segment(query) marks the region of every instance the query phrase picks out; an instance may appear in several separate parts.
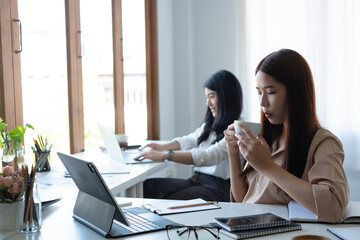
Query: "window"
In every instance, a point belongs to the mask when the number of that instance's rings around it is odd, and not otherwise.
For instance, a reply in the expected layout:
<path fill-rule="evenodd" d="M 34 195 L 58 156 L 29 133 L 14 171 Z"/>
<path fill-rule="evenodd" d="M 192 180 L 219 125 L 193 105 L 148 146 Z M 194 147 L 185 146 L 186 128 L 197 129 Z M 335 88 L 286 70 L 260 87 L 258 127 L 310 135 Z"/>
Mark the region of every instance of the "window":
<path fill-rule="evenodd" d="M 8 22 L 0 21 L 1 56 L 0 63 L 0 81 L 2 88 L 0 92 L 1 116 L 6 122 L 10 122 L 9 127 L 25 123 L 33 124 L 37 131 L 47 137 L 55 144 L 53 150 L 76 153 L 84 149 L 86 137 L 90 147 L 98 137 L 91 137 L 92 132 L 96 132 L 92 116 L 100 117 L 102 109 L 107 112 L 106 120 L 109 125 L 114 125 L 117 132 L 125 131 L 122 108 L 136 112 L 136 117 L 126 115 L 126 131 L 140 138 L 145 138 L 147 129 L 149 139 L 159 139 L 158 119 L 157 54 L 156 1 L 138 1 L 136 9 L 143 17 L 136 17 L 140 23 L 142 18 L 146 22 L 138 30 L 143 32 L 143 41 L 135 42 L 136 48 L 129 45 L 135 52 L 124 50 L 125 66 L 124 71 L 121 57 L 122 53 L 121 8 L 121 0 L 103 1 L 87 1 L 71 0 L 59 1 L 34 0 L 30 2 L 23 0 L 2 0 L 0 16 Z M 23 27 L 23 51 L 17 55 L 12 52 L 19 44 L 19 27 L 10 20 L 16 18 L 18 11 Z M 104 34 L 100 40 L 92 42 L 88 37 L 92 36 L 86 21 L 98 25 L 98 30 Z M 105 96 L 101 96 L 101 109 L 91 109 L 93 92 L 98 93 L 99 84 Z M 124 45 L 138 39 L 138 35 L 131 36 L 124 25 Z M 97 17 L 87 18 L 88 7 L 96 6 L 92 14 L 105 14 L 105 18 Z M 138 117 L 144 126 L 139 127 L 139 122 L 134 121 L 135 130 L 130 130 L 131 122 Z M 131 1 L 124 1 L 124 7 L 130 9 L 134 7 Z M 83 28 L 83 34 L 80 25 L 80 14 L 83 10 Z M 138 60 L 139 49 L 146 58 Z M 134 23 L 126 13 L 127 21 L 130 25 Z M 22 61 L 21 68 L 23 87 L 21 87 L 20 56 Z M 134 86 L 140 85 L 143 87 L 135 90 Z M 22 106 L 22 98 L 24 98 L 24 112 Z M 123 72 L 127 83 L 124 84 Z M 120 99 L 129 99 L 125 103 Z M 139 107 L 139 103 L 147 105 Z M 109 110 L 113 105 L 115 110 Z M 123 88 L 128 94 L 123 93 Z M 114 79 L 112 84 L 110 78 Z M 88 81 L 95 80 L 95 83 Z"/>
<path fill-rule="evenodd" d="M 147 119 L 146 96 L 146 70 L 145 31 L 144 0 L 123 0 L 122 3 L 123 34 L 124 64 L 124 82 L 125 104 L 125 132 L 129 137 L 129 141 L 140 141 L 147 138 Z"/>
<path fill-rule="evenodd" d="M 22 22 L 22 34 L 23 50 L 21 53 L 21 67 L 24 123 L 34 124 L 36 132 L 48 138 L 49 142 L 53 144 L 52 153 L 61 152 L 69 152 L 70 148 L 69 139 L 68 103 L 67 84 L 66 53 L 65 18 L 64 2 L 60 1 L 36 0 L 31 1 L 23 0 L 19 0 L 18 5 L 19 17 Z M 31 152 L 30 146 L 32 146 L 32 136 L 27 134 L 25 144 L 26 148 L 26 152 Z"/>
<path fill-rule="evenodd" d="M 110 126 L 114 129 L 115 116 L 114 101 L 113 59 L 112 24 L 112 6 L 110 0 L 81 0 L 80 3 L 82 60 L 83 91 L 84 103 L 85 145 L 85 149 L 96 148 L 103 144 L 97 125 L 97 122 Z M 96 17 L 93 16 L 96 11 Z"/>

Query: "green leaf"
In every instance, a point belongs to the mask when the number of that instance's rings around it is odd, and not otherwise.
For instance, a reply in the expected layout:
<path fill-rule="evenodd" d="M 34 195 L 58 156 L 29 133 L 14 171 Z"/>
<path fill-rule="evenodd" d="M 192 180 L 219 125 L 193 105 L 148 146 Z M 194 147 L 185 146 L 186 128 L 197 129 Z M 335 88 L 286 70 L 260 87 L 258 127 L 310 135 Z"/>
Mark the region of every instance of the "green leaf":
<path fill-rule="evenodd" d="M 33 126 L 29 124 L 26 124 L 26 128 L 27 127 L 31 129 L 35 130 Z"/>
<path fill-rule="evenodd" d="M 7 124 L 5 122 L 1 122 L 0 125 L 0 131 L 4 131 L 6 128 Z"/>
<path fill-rule="evenodd" d="M 22 142 L 24 140 L 25 128 L 22 126 L 16 126 L 15 128 L 10 131 L 10 135 L 11 139 L 16 141 L 18 142 Z"/>
<path fill-rule="evenodd" d="M 5 123 L 1 117 L 0 118 L 0 148 L 4 148 L 4 144 L 8 147 L 10 147 L 10 141 L 11 141 L 13 149 L 17 149 L 21 147 L 22 147 L 22 143 L 24 139 L 25 131 L 26 133 L 26 128 L 30 128 L 34 130 L 34 127 L 30 124 L 26 124 L 25 127 L 21 126 L 17 126 L 14 128 L 9 132 L 6 131 L 7 124 Z"/>

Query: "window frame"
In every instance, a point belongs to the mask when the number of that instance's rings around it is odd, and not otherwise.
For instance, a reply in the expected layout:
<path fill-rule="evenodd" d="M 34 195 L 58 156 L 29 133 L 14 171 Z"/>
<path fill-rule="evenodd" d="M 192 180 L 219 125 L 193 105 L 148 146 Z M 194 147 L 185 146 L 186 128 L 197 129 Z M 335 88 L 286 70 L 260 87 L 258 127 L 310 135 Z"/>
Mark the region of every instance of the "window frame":
<path fill-rule="evenodd" d="M 7 124 L 9 129 L 11 129 L 18 125 L 23 125 L 23 115 L 22 92 L 21 74 L 20 53 L 16 53 L 15 51 L 20 49 L 19 30 L 19 24 L 13 20 L 18 18 L 17 1 L 9 0 L 0 0 L 0 75 L 0 115 Z"/>
<path fill-rule="evenodd" d="M 157 0 L 145 0 L 145 14 L 146 48 L 146 81 L 147 85 L 146 89 L 147 93 L 147 105 L 148 127 L 147 125 L 148 133 L 148 139 L 155 140 L 159 140 L 160 138 L 159 99 L 158 69 L 158 48 L 157 9 Z"/>
<path fill-rule="evenodd" d="M 16 54 L 14 51 L 20 47 L 19 34 L 19 28 L 13 20 L 18 18 L 18 0 L 0 0 L 0 88 L 0 115 L 8 124 L 9 128 L 13 128 L 17 125 L 23 125 L 23 114 L 20 54 Z M 75 153 L 85 151 L 84 120 L 83 91 L 82 68 L 81 37 L 80 14 L 80 0 L 65 0 L 66 33 L 67 55 L 67 65 L 69 109 L 70 153 Z M 157 25 L 157 0 L 145 0 L 146 50 L 146 76 L 148 127 L 148 139 L 158 140 L 160 135 L 159 120 L 158 60 Z M 117 133 L 125 133 L 124 107 L 124 78 L 123 65 L 122 40 L 121 0 L 112 0 L 113 42 L 114 82 L 115 131 Z"/>

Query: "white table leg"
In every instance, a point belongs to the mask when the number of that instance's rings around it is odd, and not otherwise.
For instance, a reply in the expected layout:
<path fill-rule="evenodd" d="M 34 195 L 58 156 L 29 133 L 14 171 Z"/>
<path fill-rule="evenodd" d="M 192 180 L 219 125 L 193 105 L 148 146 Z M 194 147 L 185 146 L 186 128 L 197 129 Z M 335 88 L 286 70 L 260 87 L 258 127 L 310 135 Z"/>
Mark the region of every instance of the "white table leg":
<path fill-rule="evenodd" d="M 136 197 L 139 198 L 143 198 L 143 182 L 141 182 L 135 185 L 136 189 Z"/>

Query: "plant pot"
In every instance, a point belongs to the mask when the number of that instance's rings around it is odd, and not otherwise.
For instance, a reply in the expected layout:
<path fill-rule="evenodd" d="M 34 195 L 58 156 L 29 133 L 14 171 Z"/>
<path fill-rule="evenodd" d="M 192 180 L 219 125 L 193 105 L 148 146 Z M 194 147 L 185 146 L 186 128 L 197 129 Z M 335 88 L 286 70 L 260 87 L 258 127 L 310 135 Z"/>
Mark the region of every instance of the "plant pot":
<path fill-rule="evenodd" d="M 17 202 L 11 203 L 0 203 L 0 231 L 13 231 L 20 230 L 21 225 L 22 225 L 24 213 L 24 201 L 22 200 Z"/>

